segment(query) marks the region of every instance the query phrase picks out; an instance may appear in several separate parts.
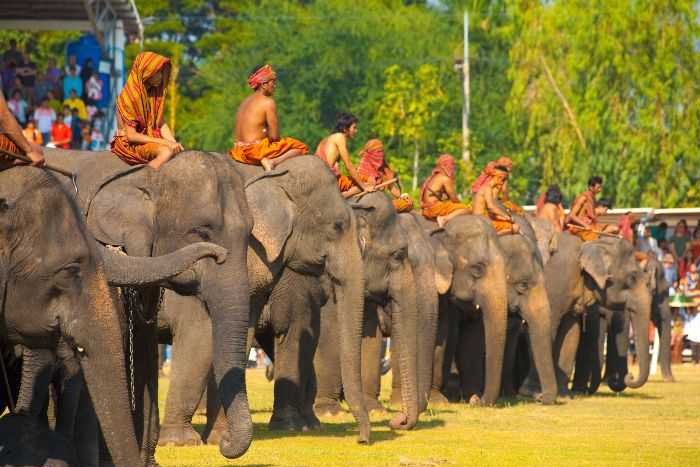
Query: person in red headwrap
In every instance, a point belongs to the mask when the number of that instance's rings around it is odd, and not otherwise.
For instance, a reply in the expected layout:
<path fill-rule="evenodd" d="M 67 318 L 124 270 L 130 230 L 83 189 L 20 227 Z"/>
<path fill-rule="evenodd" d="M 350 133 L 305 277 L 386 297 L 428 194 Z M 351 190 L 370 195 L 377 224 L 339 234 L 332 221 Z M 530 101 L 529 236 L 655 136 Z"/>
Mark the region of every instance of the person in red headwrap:
<path fill-rule="evenodd" d="M 0 94 L 0 149 L 7 151 L 14 154 L 23 155 L 27 156 L 32 161 L 32 165 L 36 166 L 40 166 L 44 165 L 44 156 L 41 147 L 27 140 L 14 116 L 9 109 L 1 91 Z M 21 165 L 26 163 L 0 153 L 0 170 L 12 167 L 16 165 Z"/>
<path fill-rule="evenodd" d="M 505 206 L 501 198 L 503 194 L 512 165 L 509 159 L 504 157 L 489 163 L 485 168 L 472 186 L 473 200 L 472 202 L 474 214 L 481 215 L 490 219 L 496 231 L 499 235 L 519 233 L 519 227 L 513 220 L 511 213 Z"/>
<path fill-rule="evenodd" d="M 320 158 L 331 168 L 337 179 L 338 187 L 345 198 L 352 196 L 363 191 L 373 191 L 372 184 L 367 184 L 361 180 L 354 165 L 352 164 L 347 146 L 347 140 L 352 139 L 356 136 L 358 129 L 358 118 L 351 114 L 346 112 L 342 112 L 338 115 L 336 124 L 332 134 L 322 139 L 316 148 L 315 155 Z M 343 175 L 340 171 L 340 162 L 342 161 L 346 168 L 349 176 Z"/>
<path fill-rule="evenodd" d="M 470 207 L 459 200 L 456 195 L 455 182 L 455 174 L 456 168 L 454 160 L 452 156 L 448 154 L 443 154 L 438 159 L 435 167 L 431 174 L 422 185 L 420 198 L 422 214 L 426 218 L 430 220 L 436 220 L 439 226 L 442 227 L 451 219 L 462 214 L 468 214 L 472 211 Z"/>
<path fill-rule="evenodd" d="M 164 121 L 165 96 L 169 82 L 171 65 L 169 59 L 152 52 L 142 52 L 136 58 L 123 89 L 116 101 L 118 130 L 111 142 L 111 151 L 130 165 L 145 164 L 157 169 L 175 155 L 183 150 L 182 145 L 176 141 L 170 129 Z"/>
<path fill-rule="evenodd" d="M 493 173 L 496 167 L 503 167 L 510 173 L 513 168 L 512 160 L 506 156 L 500 156 L 502 157 L 488 163 L 472 186 L 472 194 L 475 194 L 481 186 L 487 182 Z M 499 194 L 498 201 L 510 212 L 518 214 L 523 214 L 524 210 L 519 206 L 509 200 L 507 179 Z"/>
<path fill-rule="evenodd" d="M 387 164 L 384 155 L 383 143 L 378 139 L 371 139 L 365 145 L 360 153 L 361 159 L 358 168 L 358 173 L 359 177 L 363 182 L 375 186 L 390 181 L 398 176 Z M 381 188 L 383 190 L 388 191 L 393 198 L 392 202 L 395 208 L 398 213 L 409 212 L 413 209 L 413 201 L 408 194 L 401 193 L 399 182 L 397 181 Z"/>
<path fill-rule="evenodd" d="M 261 165 L 268 171 L 273 169 L 282 162 L 290 158 L 308 153 L 308 147 L 299 140 L 289 137 L 280 137 L 279 132 L 276 105 L 272 97 L 275 91 L 277 75 L 269 64 L 255 68 L 248 79 L 248 85 L 254 92 L 241 103 L 236 114 L 235 139 L 234 145 L 229 151 L 229 155 L 235 160 L 246 164 Z"/>

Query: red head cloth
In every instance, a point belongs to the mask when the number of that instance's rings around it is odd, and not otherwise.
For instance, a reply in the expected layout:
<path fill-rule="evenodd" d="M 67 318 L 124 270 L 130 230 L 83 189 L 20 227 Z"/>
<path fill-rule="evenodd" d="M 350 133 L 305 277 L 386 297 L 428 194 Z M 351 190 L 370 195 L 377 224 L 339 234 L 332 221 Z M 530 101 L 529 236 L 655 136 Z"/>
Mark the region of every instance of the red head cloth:
<path fill-rule="evenodd" d="M 277 78 L 277 76 L 275 72 L 269 64 L 266 64 L 250 75 L 248 79 L 248 83 L 249 87 L 256 90 L 259 86 Z"/>
<path fill-rule="evenodd" d="M 440 173 L 447 175 L 450 179 L 454 180 L 455 178 L 456 167 L 454 159 L 450 154 L 443 154 L 436 160 L 436 165 L 431 174 L 422 185 L 420 198 L 421 200 L 421 205 L 423 205 L 424 192 L 425 192 L 430 182 L 434 176 Z"/>
<path fill-rule="evenodd" d="M 383 143 L 377 139 L 371 139 L 364 146 L 360 153 L 361 158 L 358 169 L 360 177 L 375 184 L 380 183 L 383 177 L 383 168 L 385 164 L 383 147 Z"/>
<path fill-rule="evenodd" d="M 472 193 L 477 193 L 480 188 L 489 181 L 491 177 L 496 171 L 497 167 L 501 167 L 506 169 L 509 174 L 512 170 L 513 165 L 511 159 L 505 156 L 503 156 L 498 159 L 494 161 L 489 162 L 486 166 L 482 171 L 477 179 L 472 186 Z"/>

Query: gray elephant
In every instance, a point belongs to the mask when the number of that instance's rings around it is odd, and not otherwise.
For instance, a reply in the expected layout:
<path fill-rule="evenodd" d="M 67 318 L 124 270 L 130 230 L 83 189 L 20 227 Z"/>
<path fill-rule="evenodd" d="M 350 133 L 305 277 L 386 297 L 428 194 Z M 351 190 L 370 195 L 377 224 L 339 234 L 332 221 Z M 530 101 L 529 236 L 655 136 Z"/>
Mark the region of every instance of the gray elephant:
<path fill-rule="evenodd" d="M 246 452 L 252 439 L 252 427 L 245 385 L 246 344 L 250 307 L 248 277 L 245 273 L 252 220 L 245 198 L 242 179 L 224 158 L 209 153 L 190 151 L 182 153 L 156 171 L 147 166 L 128 166 L 108 151 L 99 153 L 75 151 L 47 150 L 47 162 L 76 174 L 79 189 L 76 198 L 91 232 L 100 243 L 121 248 L 129 255 L 146 257 L 164 255 L 196 242 L 208 241 L 224 247 L 228 252 L 227 260 L 221 265 L 214 260 L 204 260 L 170 280 L 171 288 L 184 295 L 195 295 L 203 301 L 214 325 L 212 329 L 214 372 L 232 436 L 221 441 L 220 450 L 225 457 L 236 458 Z M 158 438 L 157 378 L 158 364 L 156 316 L 160 294 L 158 287 L 140 287 L 137 299 L 144 309 L 134 314 L 133 342 L 135 355 L 134 383 L 136 395 L 135 429 L 145 463 L 155 464 L 154 453 Z M 73 190 L 71 181 L 65 178 L 66 189 Z"/>
<path fill-rule="evenodd" d="M 369 441 L 369 420 L 361 395 L 359 354 L 361 341 L 364 280 L 356 224 L 350 208 L 339 193 L 334 176 L 319 158 L 309 156 L 290 159 L 270 173 L 264 173 L 260 167 L 228 162 L 246 181 L 245 193 L 254 223 L 248 254 L 249 295 L 251 301 L 249 346 L 257 327 L 259 339 L 276 359 L 275 405 L 270 425 L 277 428 L 314 428 L 318 423 L 309 407 L 308 376 L 315 346 L 314 306 L 319 307 L 315 282 L 322 274 L 328 276 L 329 295 L 335 304 L 341 331 L 338 342 L 345 357 L 341 361 L 343 380 L 347 382 L 347 396 L 354 415 L 360 426 L 359 441 Z M 173 370 L 165 417 L 168 434 L 162 441 L 178 444 L 199 442 L 199 435 L 191 430 L 191 420 L 205 386 L 208 372 L 208 345 L 206 315 L 194 310 L 196 303 L 190 303 L 165 312 L 163 326 L 170 329 L 174 346 Z M 208 443 L 223 436 L 221 425 L 214 422 L 217 406 L 208 403 L 208 426 L 204 432 Z M 187 320 L 176 316 L 184 313 L 197 315 L 200 323 L 185 331 Z M 300 293 L 286 301 L 282 298 L 287 290 Z M 182 358 L 182 354 L 195 361 L 190 364 Z M 300 301 L 313 305 L 306 308 Z"/>
<path fill-rule="evenodd" d="M 380 333 L 378 307 L 382 307 L 391 323 L 392 346 L 397 350 L 394 356 L 401 384 L 400 399 L 403 409 L 390 423 L 394 429 L 411 429 L 416 425 L 419 412 L 418 365 L 419 353 L 416 281 L 413 265 L 409 253 L 409 238 L 393 205 L 384 193 L 377 192 L 349 201 L 358 224 L 357 240 L 362 252 L 364 281 L 366 285 L 365 294 L 365 312 L 362 349 L 363 391 L 367 406 L 375 409 L 379 408 L 378 395 Z M 347 395 L 347 383 L 338 370 L 338 362 L 347 357 L 336 347 L 342 330 L 338 325 L 333 309 L 336 305 L 331 301 L 324 308 L 321 314 L 321 331 L 318 350 L 314 358 L 318 388 L 314 405 L 316 411 L 323 414 L 338 412 L 341 386 Z M 426 368 L 424 377 L 425 383 L 430 379 L 430 373 Z"/>
<path fill-rule="evenodd" d="M 651 296 L 643 273 L 636 261 L 632 245 L 621 239 L 608 238 L 582 243 L 580 239 L 567 233 L 559 233 L 556 239 L 556 250 L 545 267 L 545 282 L 552 312 L 552 334 L 555 338 L 554 345 L 554 357 L 556 364 L 558 391 L 560 395 L 570 395 L 568 386 L 579 343 L 582 323 L 581 318 L 593 306 L 612 311 L 606 364 L 608 383 L 613 390 L 622 390 L 626 385 L 635 388 L 642 386 L 648 377 L 649 365 L 648 352 L 640 352 L 640 373 L 637 380 L 627 373 L 626 355 L 628 338 L 627 331 L 630 318 L 633 326 L 637 348 L 648 349 L 647 329 L 651 311 Z M 538 376 L 531 371 L 521 389 L 521 393 L 529 394 L 539 390 Z"/>
<path fill-rule="evenodd" d="M 70 467 L 80 465 L 72 443 L 60 434 L 50 430 L 35 418 L 25 415 L 10 414 L 0 419 L 0 465 L 16 467 L 44 466 L 59 467 Z"/>

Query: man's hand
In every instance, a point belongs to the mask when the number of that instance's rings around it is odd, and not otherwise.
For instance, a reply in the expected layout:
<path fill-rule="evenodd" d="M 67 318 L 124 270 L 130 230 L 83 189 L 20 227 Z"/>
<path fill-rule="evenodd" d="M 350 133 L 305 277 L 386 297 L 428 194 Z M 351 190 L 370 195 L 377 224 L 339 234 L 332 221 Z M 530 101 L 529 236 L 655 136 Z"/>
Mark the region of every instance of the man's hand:
<path fill-rule="evenodd" d="M 32 166 L 38 167 L 42 167 L 45 163 L 45 159 L 43 153 L 43 151 L 39 145 L 32 144 L 32 150 L 26 153 L 27 157 L 31 159 L 32 163 Z"/>
<path fill-rule="evenodd" d="M 168 141 L 168 146 L 174 154 L 177 154 L 183 151 L 184 149 L 182 145 L 176 141 L 174 142 Z"/>
<path fill-rule="evenodd" d="M 410 196 L 406 193 L 402 193 L 400 196 L 400 198 L 406 200 L 410 200 Z"/>

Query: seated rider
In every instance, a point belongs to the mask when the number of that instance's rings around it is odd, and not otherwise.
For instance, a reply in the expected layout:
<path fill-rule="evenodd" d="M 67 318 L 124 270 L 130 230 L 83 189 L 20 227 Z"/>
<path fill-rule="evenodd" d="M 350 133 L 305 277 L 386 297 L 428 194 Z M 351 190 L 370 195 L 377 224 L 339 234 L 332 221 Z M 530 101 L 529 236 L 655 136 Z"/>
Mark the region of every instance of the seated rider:
<path fill-rule="evenodd" d="M 454 160 L 452 156 L 448 154 L 443 154 L 437 160 L 436 165 L 431 174 L 422 185 L 420 198 L 422 213 L 426 219 L 437 221 L 438 225 L 442 227 L 451 219 L 462 214 L 469 214 L 471 211 L 470 207 L 459 201 L 456 195 L 455 182 L 455 173 L 456 169 Z"/>
<path fill-rule="evenodd" d="M 377 139 L 371 139 L 365 145 L 360 153 L 361 159 L 358 166 L 358 174 L 360 179 L 365 183 L 376 186 L 389 181 L 397 177 L 397 174 L 387 165 L 384 154 L 383 143 Z M 401 193 L 400 189 L 400 185 L 398 181 L 382 187 L 382 190 L 388 191 L 393 198 L 392 202 L 395 208 L 398 213 L 409 212 L 413 209 L 413 201 L 408 194 Z"/>
<path fill-rule="evenodd" d="M 565 214 L 562 204 L 563 202 L 563 196 L 558 186 L 559 185 L 551 185 L 544 194 L 541 205 L 540 207 L 538 202 L 537 217 L 544 219 L 551 223 L 555 232 L 559 232 L 563 231 Z"/>
<path fill-rule="evenodd" d="M 248 85 L 254 92 L 241 103 L 236 114 L 235 139 L 235 144 L 229 151 L 229 155 L 235 160 L 242 163 L 256 165 L 262 165 L 266 171 L 271 170 L 284 161 L 290 158 L 308 153 L 308 147 L 299 140 L 289 137 L 280 137 L 279 133 L 278 120 L 275 101 L 272 97 L 275 91 L 277 75 L 269 64 L 255 68 L 248 79 Z"/>
<path fill-rule="evenodd" d="M 514 221 L 511 212 L 501 203 L 500 198 L 503 190 L 506 185 L 510 170 L 507 164 L 501 165 L 497 165 L 504 158 L 490 162 L 484 169 L 477 180 L 472 187 L 473 199 L 472 204 L 474 214 L 481 215 L 490 219 L 498 235 L 514 234 L 519 232 L 519 227 Z"/>
<path fill-rule="evenodd" d="M 13 115 L 9 109 L 1 91 L 0 94 L 0 149 L 19 155 L 25 155 L 32 161 L 32 165 L 41 167 L 44 163 L 44 155 L 41 147 L 31 142 L 26 139 L 21 128 Z M 6 169 L 15 165 L 21 165 L 26 163 L 0 153 L 0 170 Z"/>
<path fill-rule="evenodd" d="M 601 224 L 597 223 L 596 204 L 596 196 L 602 191 L 603 179 L 599 176 L 591 176 L 588 182 L 588 189 L 577 197 L 572 205 L 570 212 L 566 220 L 566 227 L 569 232 L 585 241 L 595 240 L 599 237 L 601 232 L 615 234 L 617 229 L 614 226 Z M 601 206 L 598 212 L 605 212 L 608 210 Z"/>
<path fill-rule="evenodd" d="M 358 130 L 357 128 L 358 120 L 353 114 L 343 112 L 338 115 L 337 122 L 332 134 L 322 139 L 317 146 L 315 154 L 320 158 L 326 162 L 336 176 L 338 183 L 338 187 L 345 198 L 347 198 L 363 191 L 372 191 L 371 186 L 373 185 L 366 184 L 361 180 L 354 166 L 350 160 L 350 156 L 347 147 L 347 140 L 354 138 Z M 343 175 L 340 171 L 339 162 L 341 161 L 345 166 L 349 176 Z"/>
<path fill-rule="evenodd" d="M 171 64 L 169 59 L 153 52 L 142 52 L 136 58 L 123 89 L 119 95 L 116 102 L 118 130 L 111 142 L 111 151 L 129 165 L 147 164 L 157 170 L 175 155 L 183 150 L 183 146 L 177 142 L 171 130 L 164 121 L 165 99 L 170 79 Z"/>

